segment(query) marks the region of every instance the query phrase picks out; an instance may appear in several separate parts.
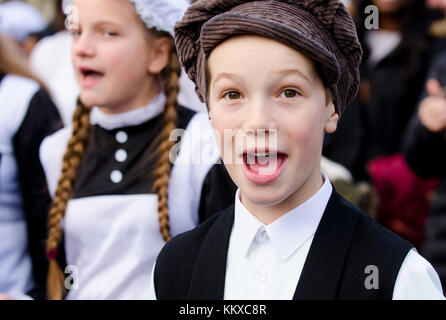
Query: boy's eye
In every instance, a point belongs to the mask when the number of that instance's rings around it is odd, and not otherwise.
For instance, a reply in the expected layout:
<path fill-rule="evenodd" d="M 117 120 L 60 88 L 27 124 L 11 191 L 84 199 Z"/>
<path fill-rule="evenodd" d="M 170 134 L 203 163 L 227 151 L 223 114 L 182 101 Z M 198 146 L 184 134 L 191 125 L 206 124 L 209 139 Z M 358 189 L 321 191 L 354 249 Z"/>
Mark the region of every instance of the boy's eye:
<path fill-rule="evenodd" d="M 299 95 L 299 92 L 295 91 L 297 90 L 291 89 L 286 89 L 281 92 L 281 96 L 287 98 L 293 98 Z"/>
<path fill-rule="evenodd" d="M 230 100 L 233 100 L 240 99 L 241 95 L 239 92 L 233 91 L 231 91 L 226 93 L 225 92 L 224 97 Z"/>

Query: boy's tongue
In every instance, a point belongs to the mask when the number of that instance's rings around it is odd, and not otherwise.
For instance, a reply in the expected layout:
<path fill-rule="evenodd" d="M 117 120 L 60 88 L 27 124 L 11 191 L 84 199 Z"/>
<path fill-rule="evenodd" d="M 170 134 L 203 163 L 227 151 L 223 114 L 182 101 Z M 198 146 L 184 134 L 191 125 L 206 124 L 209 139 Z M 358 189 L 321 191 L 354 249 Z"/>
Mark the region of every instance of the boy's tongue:
<path fill-rule="evenodd" d="M 279 168 L 281 164 L 284 160 L 285 156 L 284 154 L 277 154 L 277 155 L 266 157 L 258 157 L 251 155 L 247 156 L 247 165 L 250 170 L 258 174 L 263 175 L 271 175 Z"/>

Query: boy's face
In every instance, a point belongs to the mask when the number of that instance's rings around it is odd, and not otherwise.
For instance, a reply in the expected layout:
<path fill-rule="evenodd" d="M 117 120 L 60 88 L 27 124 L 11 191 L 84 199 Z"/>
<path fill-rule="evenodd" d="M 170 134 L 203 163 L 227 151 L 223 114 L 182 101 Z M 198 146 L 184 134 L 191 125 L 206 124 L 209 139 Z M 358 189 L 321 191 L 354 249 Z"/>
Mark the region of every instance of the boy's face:
<path fill-rule="evenodd" d="M 74 2 L 78 13 L 78 28 L 73 30 L 73 39 L 72 56 L 75 72 L 81 93 L 81 100 L 88 106 L 100 106 L 104 112 L 111 113 L 121 112 L 146 105 L 159 89 L 152 74 L 158 73 L 160 60 L 166 65 L 168 57 L 167 52 L 161 58 L 156 46 L 156 40 L 150 40 L 146 29 L 136 12 L 133 4 L 127 0 L 77 0 Z"/>
<path fill-rule="evenodd" d="M 320 171 L 320 162 L 324 132 L 335 132 L 338 116 L 312 61 L 301 53 L 281 43 L 258 36 L 238 36 L 225 41 L 213 50 L 208 60 L 208 67 L 210 79 L 208 101 L 212 125 L 217 132 L 223 159 L 230 175 L 241 190 L 243 204 L 253 211 L 258 207 L 280 206 L 283 214 L 306 200 L 319 189 L 322 183 Z M 228 139 L 228 130 L 232 131 L 233 137 Z"/>

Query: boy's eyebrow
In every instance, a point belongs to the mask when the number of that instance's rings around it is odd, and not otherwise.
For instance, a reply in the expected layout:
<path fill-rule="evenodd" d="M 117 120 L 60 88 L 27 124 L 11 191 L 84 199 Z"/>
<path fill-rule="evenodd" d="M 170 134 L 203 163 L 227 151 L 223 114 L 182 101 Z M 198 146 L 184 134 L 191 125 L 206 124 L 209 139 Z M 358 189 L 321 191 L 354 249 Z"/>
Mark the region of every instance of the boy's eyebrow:
<path fill-rule="evenodd" d="M 277 71 L 277 73 L 283 76 L 291 74 L 297 74 L 302 78 L 311 84 L 313 83 L 313 82 L 310 77 L 305 74 L 305 73 L 298 69 L 285 69 Z"/>
<path fill-rule="evenodd" d="M 284 69 L 276 72 L 276 73 L 282 75 L 280 76 L 284 76 L 292 74 L 297 74 L 302 78 L 311 84 L 313 83 L 313 82 L 310 77 L 305 74 L 305 73 L 298 69 Z M 243 79 L 243 77 L 236 74 L 225 72 L 220 72 L 215 78 L 212 82 L 214 84 L 218 81 L 223 78 L 228 78 L 234 80 L 238 80 Z"/>
<path fill-rule="evenodd" d="M 221 79 L 224 78 L 228 78 L 234 80 L 239 80 L 244 78 L 236 74 L 225 72 L 220 72 L 215 78 L 213 82 L 214 83 L 215 83 Z"/>

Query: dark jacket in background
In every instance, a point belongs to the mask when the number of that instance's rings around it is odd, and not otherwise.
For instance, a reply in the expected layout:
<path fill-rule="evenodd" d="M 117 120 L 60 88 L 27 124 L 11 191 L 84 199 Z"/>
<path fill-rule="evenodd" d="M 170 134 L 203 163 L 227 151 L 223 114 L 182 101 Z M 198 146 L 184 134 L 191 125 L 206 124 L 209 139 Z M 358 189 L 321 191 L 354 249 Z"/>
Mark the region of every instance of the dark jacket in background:
<path fill-rule="evenodd" d="M 425 231 L 425 239 L 423 248 L 421 252 L 426 259 L 430 261 L 438 273 L 442 282 L 443 288 L 446 288 L 446 131 L 441 133 L 433 133 L 428 130 L 421 123 L 418 117 L 415 115 L 411 122 L 406 134 L 404 148 L 406 158 L 408 163 L 417 174 L 423 177 L 437 177 L 441 179 L 435 194 L 433 195 Z M 442 86 L 446 86 L 446 50 L 442 55 L 438 57 L 429 75 L 439 80 Z"/>

